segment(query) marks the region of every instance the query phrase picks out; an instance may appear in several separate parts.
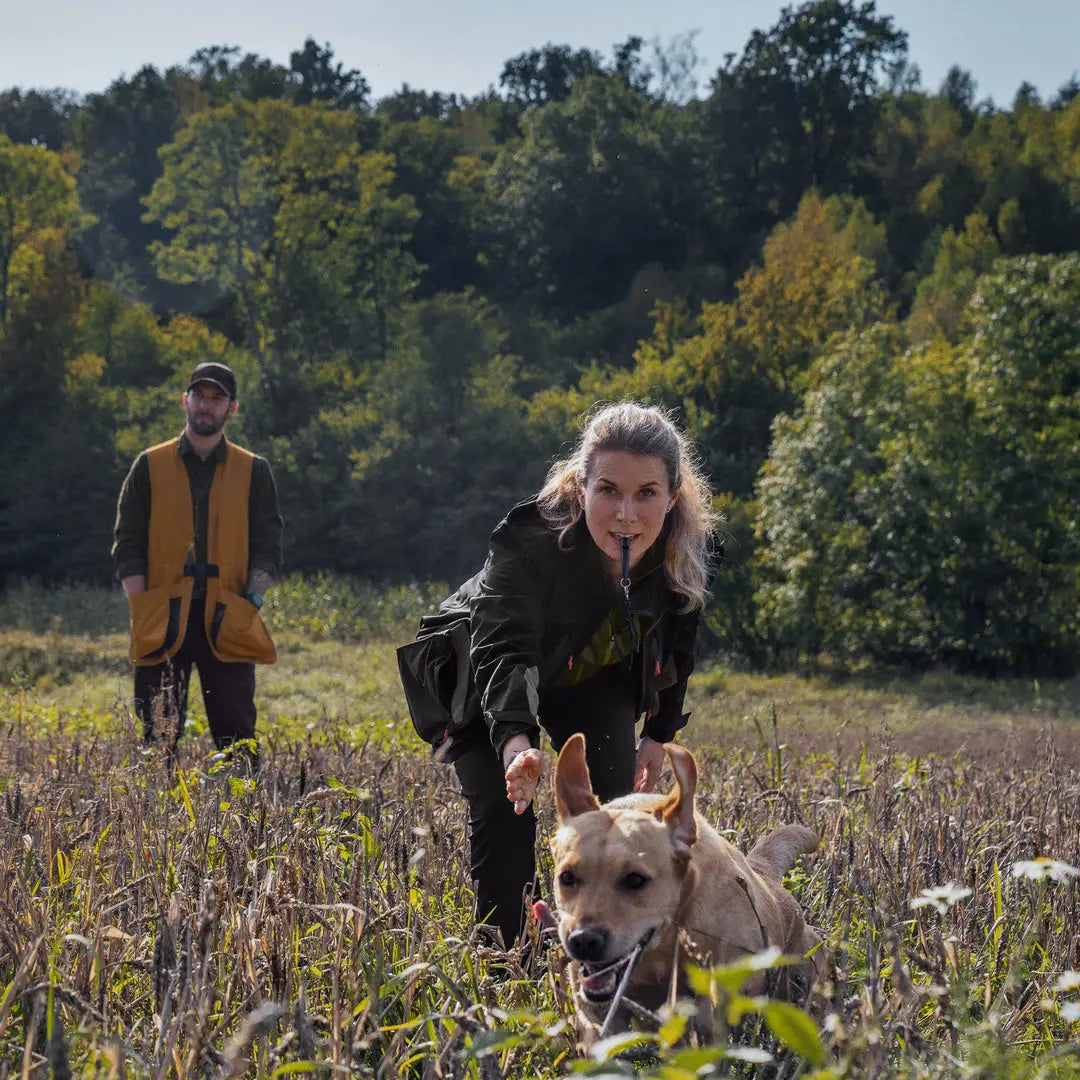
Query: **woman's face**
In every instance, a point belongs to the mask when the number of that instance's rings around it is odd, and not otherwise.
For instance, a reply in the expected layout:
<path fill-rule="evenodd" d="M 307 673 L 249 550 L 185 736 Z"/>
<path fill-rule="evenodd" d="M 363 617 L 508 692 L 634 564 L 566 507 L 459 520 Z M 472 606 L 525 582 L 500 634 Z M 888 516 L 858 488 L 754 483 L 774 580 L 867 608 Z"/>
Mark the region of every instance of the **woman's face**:
<path fill-rule="evenodd" d="M 666 466 L 661 458 L 622 450 L 603 450 L 594 454 L 588 474 L 578 493 L 590 535 L 605 557 L 614 575 L 621 576 L 622 563 L 621 542 L 623 536 L 630 536 L 630 566 L 636 565 L 660 534 L 666 514 L 676 501 L 679 492 L 670 490 Z"/>

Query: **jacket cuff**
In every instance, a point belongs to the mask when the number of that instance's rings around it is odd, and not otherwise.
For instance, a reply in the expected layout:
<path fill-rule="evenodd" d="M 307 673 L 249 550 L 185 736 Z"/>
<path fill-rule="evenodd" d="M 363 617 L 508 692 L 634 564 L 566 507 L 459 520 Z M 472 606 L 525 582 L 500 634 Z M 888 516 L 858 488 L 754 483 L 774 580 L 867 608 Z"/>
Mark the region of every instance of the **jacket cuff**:
<path fill-rule="evenodd" d="M 125 578 L 135 575 L 145 575 L 147 570 L 147 563 L 145 559 L 129 559 L 117 564 L 116 578 L 121 581 Z"/>
<path fill-rule="evenodd" d="M 492 713 L 488 712 L 485 716 L 492 743 L 501 763 L 504 745 L 512 736 L 522 734 L 528 736 L 531 748 L 540 748 L 540 730 L 535 716 L 527 712 L 506 712 Z"/>
<path fill-rule="evenodd" d="M 690 717 L 690 713 L 665 717 L 660 715 L 647 719 L 643 727 L 642 735 L 660 743 L 670 742 L 678 731 L 685 727 Z"/>

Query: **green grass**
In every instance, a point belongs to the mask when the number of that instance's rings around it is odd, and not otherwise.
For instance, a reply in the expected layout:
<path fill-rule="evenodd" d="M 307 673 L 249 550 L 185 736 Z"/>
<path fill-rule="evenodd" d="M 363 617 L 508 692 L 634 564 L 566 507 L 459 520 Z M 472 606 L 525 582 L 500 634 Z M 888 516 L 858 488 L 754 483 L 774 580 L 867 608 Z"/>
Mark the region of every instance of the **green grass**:
<path fill-rule="evenodd" d="M 451 769 L 432 763 L 409 729 L 396 678 L 393 645 L 409 635 L 425 591 L 385 603 L 344 583 L 294 584 L 288 623 L 301 619 L 306 595 L 315 621 L 278 628 L 279 662 L 258 672 L 264 774 L 257 785 L 214 756 L 196 697 L 176 772 L 136 739 L 123 635 L 102 616 L 116 597 L 23 589 L 0 606 L 0 1076 L 204 1077 L 211 1076 L 529 1077 L 564 1074 L 576 1058 L 573 1020 L 558 949 L 530 970 L 511 959 L 504 978 L 471 924 L 464 810 Z M 639 1075 L 674 1080 L 694 1076 L 710 1054 L 727 1077 L 1080 1077 L 1072 1009 L 1080 994 L 1064 976 L 1080 964 L 1076 882 L 1014 878 L 1011 868 L 1039 855 L 1079 864 L 1074 683 L 981 682 L 940 673 L 914 678 L 878 673 L 769 677 L 707 667 L 693 679 L 686 741 L 700 761 L 699 809 L 743 849 L 774 823 L 803 819 L 822 835 L 822 851 L 795 869 L 789 884 L 835 953 L 836 973 L 814 1001 L 802 1035 L 785 1028 L 786 1051 L 767 1027 L 752 1023 L 743 1036 L 774 1054 L 771 1073 L 675 1040 L 675 1024 Z M 539 796 L 541 873 L 553 799 L 546 779 Z M 953 895 L 914 908 L 921 893 L 952 883 Z M 577 1067 L 608 1075 L 616 1065 L 577 1061 Z M 826 1071 L 815 1072 L 808 1059 L 821 1044 Z"/>

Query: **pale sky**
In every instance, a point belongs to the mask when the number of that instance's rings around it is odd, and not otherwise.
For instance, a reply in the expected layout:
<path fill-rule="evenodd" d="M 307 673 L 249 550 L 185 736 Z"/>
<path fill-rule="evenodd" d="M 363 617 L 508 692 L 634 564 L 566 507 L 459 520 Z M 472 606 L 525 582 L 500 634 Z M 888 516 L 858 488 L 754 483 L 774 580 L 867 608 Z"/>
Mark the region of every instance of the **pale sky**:
<path fill-rule="evenodd" d="M 415 88 L 473 95 L 497 83 L 505 59 L 549 42 L 598 49 L 609 58 L 611 47 L 635 33 L 650 42 L 697 30 L 696 47 L 703 60 L 698 74 L 704 85 L 729 52 L 740 52 L 752 29 L 773 26 L 783 4 L 766 0 L 375 0 L 187 0 L 172 2 L 117 0 L 0 0 L 0 88 L 66 87 L 81 93 L 103 89 L 118 76 L 130 76 L 148 62 L 160 69 L 185 62 L 196 49 L 210 45 L 234 45 L 284 64 L 308 36 L 333 48 L 336 60 L 366 76 L 376 100 L 407 83 Z M 878 0 L 878 12 L 891 15 L 909 35 L 910 60 L 920 67 L 924 87 L 935 89 L 951 64 L 956 63 L 973 73 L 978 95 L 1008 106 L 1020 82 L 1028 80 L 1047 98 L 1080 69 L 1080 0 Z"/>

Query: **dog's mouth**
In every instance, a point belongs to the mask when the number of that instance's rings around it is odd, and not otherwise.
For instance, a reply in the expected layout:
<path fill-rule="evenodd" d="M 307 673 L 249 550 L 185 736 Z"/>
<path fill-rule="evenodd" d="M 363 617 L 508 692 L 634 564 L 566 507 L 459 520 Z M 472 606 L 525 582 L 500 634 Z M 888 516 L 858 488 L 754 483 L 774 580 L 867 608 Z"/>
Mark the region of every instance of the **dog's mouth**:
<path fill-rule="evenodd" d="M 613 999 L 622 981 L 627 977 L 651 938 L 654 931 L 651 927 L 628 953 L 617 959 L 600 963 L 580 962 L 580 988 L 583 995 L 590 1003 L 605 1003 Z"/>
<path fill-rule="evenodd" d="M 609 1001 L 613 998 L 622 977 L 625 973 L 634 954 L 631 952 L 618 960 L 602 964 L 592 964 L 582 963 L 580 984 L 582 993 L 587 1000 L 593 1003 L 601 1003 Z"/>

